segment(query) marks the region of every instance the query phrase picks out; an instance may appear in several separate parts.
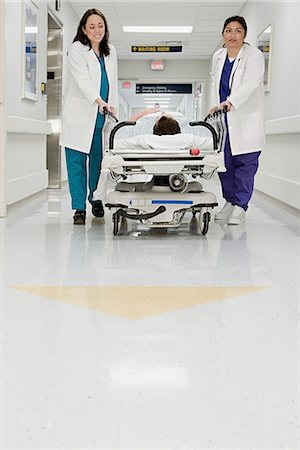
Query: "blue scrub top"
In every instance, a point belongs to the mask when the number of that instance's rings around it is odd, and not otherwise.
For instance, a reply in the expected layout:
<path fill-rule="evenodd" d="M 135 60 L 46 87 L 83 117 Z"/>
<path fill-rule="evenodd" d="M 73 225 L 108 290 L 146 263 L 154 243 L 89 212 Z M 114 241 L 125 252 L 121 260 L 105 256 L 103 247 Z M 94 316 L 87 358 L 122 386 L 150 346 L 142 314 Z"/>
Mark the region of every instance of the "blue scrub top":
<path fill-rule="evenodd" d="M 100 57 L 95 53 L 100 64 L 101 74 L 101 76 L 100 97 L 106 102 L 108 101 L 109 85 L 107 74 L 105 67 L 104 58 L 103 56 Z M 105 117 L 102 113 L 98 112 L 96 122 L 95 128 L 99 129 L 100 128 L 102 129 L 104 124 L 105 118 Z"/>
<path fill-rule="evenodd" d="M 230 94 L 231 88 L 230 90 L 229 81 L 234 62 L 234 60 L 230 63 L 228 56 L 227 56 L 224 64 L 220 82 L 219 89 L 220 103 L 221 103 L 227 100 L 227 98 Z"/>
<path fill-rule="evenodd" d="M 229 83 L 230 78 L 234 62 L 234 60 L 230 63 L 228 56 L 227 56 L 224 64 L 220 81 L 219 89 L 220 103 L 226 101 L 228 96 L 230 95 L 231 91 Z M 227 150 L 226 149 L 230 148 L 229 134 L 227 131 L 225 142 L 225 151 Z M 227 128 L 228 129 L 227 119 L 227 115 L 226 113 L 225 120 Z"/>

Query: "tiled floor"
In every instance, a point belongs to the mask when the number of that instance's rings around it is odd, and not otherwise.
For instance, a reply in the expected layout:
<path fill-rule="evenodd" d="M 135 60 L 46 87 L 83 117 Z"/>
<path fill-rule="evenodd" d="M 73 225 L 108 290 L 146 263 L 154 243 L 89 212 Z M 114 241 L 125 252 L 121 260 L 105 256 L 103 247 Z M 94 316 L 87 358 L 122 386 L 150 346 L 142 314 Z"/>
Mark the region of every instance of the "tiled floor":
<path fill-rule="evenodd" d="M 46 198 L 40 199 L 0 220 L 1 232 L 2 364 L 2 449 L 67 450 L 91 449 L 132 450 L 254 450 L 297 449 L 297 403 L 299 391 L 298 342 L 297 338 L 299 314 L 299 222 L 254 195 L 245 226 L 230 226 L 212 221 L 207 236 L 190 234 L 188 217 L 179 229 L 167 233 L 150 231 L 134 223 L 125 235 L 113 237 L 107 215 L 104 224 L 88 216 L 86 227 L 73 226 L 68 192 L 51 191 Z"/>

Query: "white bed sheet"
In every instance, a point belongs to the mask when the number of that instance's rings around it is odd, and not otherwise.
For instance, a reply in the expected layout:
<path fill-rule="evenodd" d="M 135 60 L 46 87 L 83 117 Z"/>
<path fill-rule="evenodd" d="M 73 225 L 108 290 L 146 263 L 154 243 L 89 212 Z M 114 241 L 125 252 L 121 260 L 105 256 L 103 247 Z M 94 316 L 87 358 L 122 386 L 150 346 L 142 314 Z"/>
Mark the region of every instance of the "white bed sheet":
<path fill-rule="evenodd" d="M 129 138 L 135 136 L 149 134 L 153 134 L 153 129 L 155 122 L 160 115 L 161 117 L 161 112 L 150 114 L 141 118 L 136 121 L 136 125 L 132 126 L 125 126 L 120 128 L 115 135 L 115 139 L 122 139 Z M 176 112 L 172 112 L 171 114 L 179 123 L 182 134 L 193 134 L 203 136 L 211 137 L 211 132 L 206 128 L 202 126 L 198 126 L 192 127 L 189 125 L 190 119 L 188 119 L 180 113 Z"/>
<path fill-rule="evenodd" d="M 199 136 L 192 134 L 181 133 L 173 135 L 164 135 L 160 136 L 151 134 L 146 134 L 132 137 L 124 139 L 116 139 L 114 142 L 114 149 L 183 149 L 198 148 L 201 150 L 213 150 L 213 141 L 212 137 Z"/>

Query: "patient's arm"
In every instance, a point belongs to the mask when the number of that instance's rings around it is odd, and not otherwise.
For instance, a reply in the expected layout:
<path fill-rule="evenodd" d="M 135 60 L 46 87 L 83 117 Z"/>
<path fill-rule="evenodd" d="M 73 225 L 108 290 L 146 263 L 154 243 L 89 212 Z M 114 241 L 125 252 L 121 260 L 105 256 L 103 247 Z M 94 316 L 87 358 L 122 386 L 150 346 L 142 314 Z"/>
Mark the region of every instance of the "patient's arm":
<path fill-rule="evenodd" d="M 142 110 L 132 116 L 127 120 L 132 122 L 136 121 L 142 117 L 146 116 L 147 115 L 159 112 L 162 110 L 159 108 L 147 108 L 149 109 Z"/>

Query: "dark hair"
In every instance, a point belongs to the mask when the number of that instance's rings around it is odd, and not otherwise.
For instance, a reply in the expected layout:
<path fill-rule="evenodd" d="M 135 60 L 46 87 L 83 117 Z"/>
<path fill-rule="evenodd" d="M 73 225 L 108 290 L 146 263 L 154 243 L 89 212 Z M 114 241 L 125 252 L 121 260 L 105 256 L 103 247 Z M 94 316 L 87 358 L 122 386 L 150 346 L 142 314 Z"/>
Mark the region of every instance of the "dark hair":
<path fill-rule="evenodd" d="M 83 27 L 84 29 L 89 16 L 94 15 L 99 15 L 103 19 L 105 27 L 105 34 L 102 40 L 99 45 L 100 56 L 108 56 L 110 53 L 109 45 L 108 44 L 109 38 L 109 34 L 107 22 L 105 17 L 102 12 L 98 10 L 93 8 L 86 11 L 82 17 L 79 24 L 78 28 L 77 33 L 73 41 L 73 42 L 78 41 L 85 45 L 89 45 L 91 50 L 91 43 L 90 41 L 83 31 Z"/>
<path fill-rule="evenodd" d="M 241 25 L 245 32 L 245 37 L 247 33 L 247 25 L 246 21 L 243 17 L 239 16 L 233 16 L 226 19 L 223 27 L 222 34 L 224 33 L 225 29 L 230 22 L 237 22 Z"/>
<path fill-rule="evenodd" d="M 153 134 L 161 136 L 162 135 L 172 135 L 181 133 L 180 127 L 178 122 L 177 121 L 177 120 L 172 117 L 164 115 L 162 115 L 157 121 L 154 126 L 153 129 Z"/>

